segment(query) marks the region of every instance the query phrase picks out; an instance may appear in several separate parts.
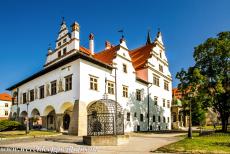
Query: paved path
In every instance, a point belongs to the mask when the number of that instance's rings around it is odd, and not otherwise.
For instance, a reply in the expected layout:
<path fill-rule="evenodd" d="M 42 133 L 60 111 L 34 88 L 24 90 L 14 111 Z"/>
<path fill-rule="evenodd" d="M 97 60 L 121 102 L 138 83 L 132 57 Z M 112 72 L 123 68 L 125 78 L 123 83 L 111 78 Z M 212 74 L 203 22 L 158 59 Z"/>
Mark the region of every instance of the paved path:
<path fill-rule="evenodd" d="M 72 153 L 77 153 L 98 154 L 149 154 L 151 150 L 152 151 L 155 150 L 160 147 L 177 141 L 181 139 L 182 138 L 177 136 L 182 134 L 141 134 L 137 133 L 139 134 L 131 134 L 129 141 L 129 143 L 125 145 L 115 146 L 87 146 L 82 144 L 82 137 L 70 136 L 60 136 L 55 138 L 51 138 L 48 140 L 39 140 L 28 142 L 13 143 L 2 144 L 1 142 L 1 147 L 9 147 L 23 149 L 32 149 L 43 150 L 51 152 Z M 39 152 L 43 152 L 45 151 L 41 151 Z"/>

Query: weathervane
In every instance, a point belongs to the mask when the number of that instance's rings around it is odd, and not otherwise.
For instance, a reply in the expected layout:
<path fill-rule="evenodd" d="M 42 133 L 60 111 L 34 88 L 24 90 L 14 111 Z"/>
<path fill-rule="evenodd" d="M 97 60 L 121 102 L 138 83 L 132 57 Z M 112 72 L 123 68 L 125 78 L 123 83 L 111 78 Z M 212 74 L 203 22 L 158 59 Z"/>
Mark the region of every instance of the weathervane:
<path fill-rule="evenodd" d="M 117 32 L 121 33 L 121 38 L 124 38 L 124 30 L 122 29 Z"/>

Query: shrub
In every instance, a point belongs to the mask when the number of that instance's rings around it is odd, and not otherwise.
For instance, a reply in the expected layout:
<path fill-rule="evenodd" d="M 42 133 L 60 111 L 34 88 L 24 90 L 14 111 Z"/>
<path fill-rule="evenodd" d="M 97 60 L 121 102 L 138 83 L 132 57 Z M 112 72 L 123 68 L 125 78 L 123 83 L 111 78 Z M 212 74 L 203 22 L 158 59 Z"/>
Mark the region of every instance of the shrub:
<path fill-rule="evenodd" d="M 4 120 L 0 120 L 0 132 L 3 131 L 18 130 L 24 129 L 24 125 L 23 125 L 19 122 L 18 121 Z"/>

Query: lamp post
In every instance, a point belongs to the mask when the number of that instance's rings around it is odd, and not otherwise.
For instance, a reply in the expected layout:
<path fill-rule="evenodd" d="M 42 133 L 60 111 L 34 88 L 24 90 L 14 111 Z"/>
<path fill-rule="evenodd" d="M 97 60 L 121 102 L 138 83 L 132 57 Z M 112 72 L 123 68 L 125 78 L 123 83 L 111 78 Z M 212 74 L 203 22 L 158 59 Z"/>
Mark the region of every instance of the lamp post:
<path fill-rule="evenodd" d="M 192 125 L 192 122 L 191 117 L 192 119 L 191 115 L 192 117 L 191 112 L 192 97 L 194 95 L 190 94 L 189 94 L 190 99 L 189 104 L 189 123 L 188 134 L 188 138 L 192 139 L 192 127 L 191 129 Z"/>
<path fill-rule="evenodd" d="M 115 107 L 115 135 L 117 135 L 117 71 L 116 73 L 117 68 L 115 66 L 114 70 L 115 68 L 115 104 L 116 102 Z"/>
<path fill-rule="evenodd" d="M 147 88 L 148 102 L 147 106 L 148 118 L 147 116 L 148 120 L 148 124 L 147 126 L 148 128 L 148 132 L 150 128 L 149 127 L 150 115 L 149 117 L 150 113 L 149 114 L 150 110 L 150 97 L 149 90 L 152 85 L 152 83 L 148 83 L 151 85 L 149 87 L 149 84 Z"/>
<path fill-rule="evenodd" d="M 29 103 L 28 100 L 26 106 L 27 104 L 27 114 L 26 127 L 26 134 L 30 133 L 29 132 L 29 118 L 28 109 Z"/>

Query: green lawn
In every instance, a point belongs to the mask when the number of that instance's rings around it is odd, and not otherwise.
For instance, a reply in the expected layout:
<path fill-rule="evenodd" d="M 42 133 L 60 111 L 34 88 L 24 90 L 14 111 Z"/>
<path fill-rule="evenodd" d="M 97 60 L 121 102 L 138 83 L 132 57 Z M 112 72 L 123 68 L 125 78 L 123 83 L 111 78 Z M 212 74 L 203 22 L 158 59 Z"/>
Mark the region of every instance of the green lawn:
<path fill-rule="evenodd" d="M 223 153 L 230 153 L 230 135 L 229 133 L 225 134 L 221 133 L 217 133 L 207 136 L 198 136 L 198 133 L 193 133 L 193 139 L 190 139 L 186 138 L 182 140 L 175 143 L 170 144 L 160 148 L 155 151 L 159 152 L 180 153 Z"/>
<path fill-rule="evenodd" d="M 25 134 L 25 133 L 24 129 L 23 131 L 8 131 L 0 132 L 0 138 L 10 138 L 19 137 L 34 136 L 34 137 L 41 136 L 49 135 L 53 135 L 60 134 L 54 131 L 38 131 L 32 130 L 28 133 L 30 134 Z"/>

